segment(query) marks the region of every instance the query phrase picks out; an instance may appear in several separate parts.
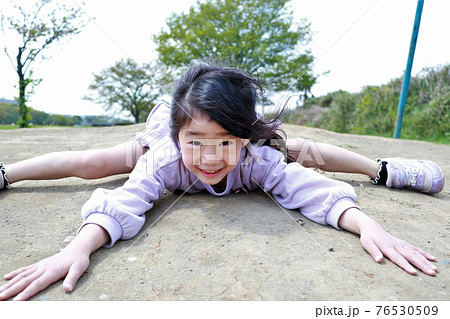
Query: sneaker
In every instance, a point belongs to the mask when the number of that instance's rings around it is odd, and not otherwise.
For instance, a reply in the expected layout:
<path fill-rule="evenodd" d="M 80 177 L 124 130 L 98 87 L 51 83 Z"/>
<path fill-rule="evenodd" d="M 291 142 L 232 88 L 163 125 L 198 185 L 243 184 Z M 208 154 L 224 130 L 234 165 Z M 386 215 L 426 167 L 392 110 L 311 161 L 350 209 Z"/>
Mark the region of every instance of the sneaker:
<path fill-rule="evenodd" d="M 395 158 L 382 159 L 387 162 L 386 168 L 388 174 L 386 184 L 387 187 L 396 188 L 405 188 L 432 194 L 440 193 L 444 186 L 444 176 L 439 166 L 435 163 L 431 161 Z"/>
<path fill-rule="evenodd" d="M 4 163 L 2 162 L 0 162 L 0 190 L 5 189 L 9 189 L 10 187 L 10 185 L 6 176 L 5 168 L 4 167 Z"/>

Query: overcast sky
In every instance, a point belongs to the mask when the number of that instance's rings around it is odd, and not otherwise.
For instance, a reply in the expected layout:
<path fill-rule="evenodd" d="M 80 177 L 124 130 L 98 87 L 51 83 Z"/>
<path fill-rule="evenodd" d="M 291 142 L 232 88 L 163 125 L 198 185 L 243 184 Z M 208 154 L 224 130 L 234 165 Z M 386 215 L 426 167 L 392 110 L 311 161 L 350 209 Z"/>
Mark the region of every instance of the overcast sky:
<path fill-rule="evenodd" d="M 52 58 L 46 60 L 38 59 L 33 68 L 35 76 L 44 79 L 31 97 L 30 105 L 36 109 L 52 113 L 79 115 L 98 115 L 103 113 L 102 106 L 81 99 L 89 93 L 87 87 L 93 78 L 92 74 L 110 66 L 121 59 L 130 57 L 139 62 L 149 62 L 156 58 L 155 49 L 151 36 L 159 32 L 165 25 L 165 20 L 172 12 L 180 13 L 195 4 L 196 0 L 166 0 L 162 2 L 135 0 L 120 1 L 106 0 L 84 0 L 84 6 L 81 1 L 61 0 L 74 5 L 82 5 L 83 10 L 96 20 L 86 26 L 81 33 L 63 41 L 43 54 Z M 406 65 L 417 0 L 291 0 L 295 19 L 306 18 L 311 22 L 311 28 L 315 33 L 309 46 L 316 59 L 313 70 L 317 75 L 329 70 L 329 74 L 321 77 L 311 92 L 317 96 L 341 89 L 357 93 L 363 86 L 384 84 L 403 74 Z M 450 63 L 450 20 L 448 16 L 450 9 L 450 0 L 425 0 L 412 74 L 417 74 L 422 68 Z M 0 35 L 2 50 L 0 54 L 0 97 L 11 99 L 16 95 L 17 75 L 3 51 L 4 43 L 15 58 L 17 46 L 12 35 L 8 33 Z M 0 0 L 0 7 L 3 12 L 7 12 L 10 0 Z"/>

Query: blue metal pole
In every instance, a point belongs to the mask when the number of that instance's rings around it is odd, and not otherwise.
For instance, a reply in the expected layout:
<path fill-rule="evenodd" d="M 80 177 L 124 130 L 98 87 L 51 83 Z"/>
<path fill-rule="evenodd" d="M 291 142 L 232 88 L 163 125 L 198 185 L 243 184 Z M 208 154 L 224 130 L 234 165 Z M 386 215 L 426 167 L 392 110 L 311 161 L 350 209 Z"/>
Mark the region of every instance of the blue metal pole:
<path fill-rule="evenodd" d="M 402 85 L 398 107 L 397 119 L 395 131 L 393 137 L 396 138 L 400 138 L 400 136 L 405 110 L 408 93 L 409 89 L 411 72 L 414 56 L 418 35 L 424 0 L 418 0 L 416 11 L 414 25 L 410 45 L 408 57 L 407 64 L 403 80 Z"/>

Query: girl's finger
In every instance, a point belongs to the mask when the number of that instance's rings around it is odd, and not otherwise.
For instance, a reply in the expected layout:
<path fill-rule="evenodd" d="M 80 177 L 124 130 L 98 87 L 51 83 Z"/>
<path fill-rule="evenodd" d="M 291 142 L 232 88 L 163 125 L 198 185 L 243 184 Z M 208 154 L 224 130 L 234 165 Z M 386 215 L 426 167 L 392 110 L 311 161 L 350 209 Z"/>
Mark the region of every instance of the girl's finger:
<path fill-rule="evenodd" d="M 417 251 L 424 256 L 425 256 L 426 259 L 433 261 L 437 260 L 436 259 L 434 256 L 419 248 L 413 245 L 408 243 L 409 246 L 413 249 Z"/>
<path fill-rule="evenodd" d="M 8 283 L 7 283 L 1 287 L 0 288 L 0 292 L 2 292 L 8 289 L 12 286 L 19 282 L 24 278 L 28 277 L 29 276 L 35 272 L 37 268 L 35 264 L 30 266 L 21 268 L 21 272 L 19 273 L 18 271 L 14 271 L 15 275 L 10 279 Z"/>
<path fill-rule="evenodd" d="M 51 284 L 55 282 L 61 278 L 51 278 L 52 274 L 49 274 L 44 272 L 40 276 L 36 278 L 28 285 L 27 285 L 25 289 L 12 300 L 17 301 L 23 301 L 28 299 L 46 288 Z"/>
<path fill-rule="evenodd" d="M 395 264 L 403 269 L 410 274 L 415 275 L 417 274 L 417 270 L 411 265 L 405 257 L 396 250 L 394 249 L 390 249 L 384 252 L 385 256 Z"/>
<path fill-rule="evenodd" d="M 398 248 L 399 252 L 408 262 L 416 267 L 426 274 L 432 276 L 436 275 L 437 267 L 432 264 L 431 263 L 418 249 L 412 249 L 417 247 L 415 247 L 411 245 L 412 247 L 407 246 Z"/>
<path fill-rule="evenodd" d="M 375 262 L 380 263 L 383 259 L 383 254 L 379 249 L 377 246 L 371 239 L 367 240 L 361 239 L 362 244 L 365 249 L 371 256 L 374 260 Z"/>
<path fill-rule="evenodd" d="M 87 269 L 82 264 L 75 262 L 69 269 L 67 276 L 63 283 L 63 287 L 66 292 L 71 292 L 74 288 L 78 280 L 85 271 Z"/>
<path fill-rule="evenodd" d="M 9 280 L 13 278 L 19 274 L 24 272 L 31 268 L 35 268 L 36 266 L 36 264 L 33 264 L 31 265 L 17 269 L 7 274 L 5 274 L 3 278 L 6 280 Z"/>
<path fill-rule="evenodd" d="M 0 293 L 0 300 L 5 300 L 10 298 L 11 297 L 16 295 L 25 289 L 34 281 L 42 275 L 42 272 L 36 271 L 34 271 L 34 272 L 25 277 L 20 278 L 17 280 L 5 290 L 4 291 Z M 15 277 L 13 280 L 17 278 L 19 277 Z"/>

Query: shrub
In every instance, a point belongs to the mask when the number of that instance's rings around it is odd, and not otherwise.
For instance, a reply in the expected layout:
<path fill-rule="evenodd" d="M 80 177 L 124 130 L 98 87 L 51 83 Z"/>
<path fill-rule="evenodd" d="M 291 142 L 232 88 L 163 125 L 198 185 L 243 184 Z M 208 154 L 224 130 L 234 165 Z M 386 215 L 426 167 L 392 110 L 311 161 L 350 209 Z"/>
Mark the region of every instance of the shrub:
<path fill-rule="evenodd" d="M 403 78 L 392 79 L 388 84 L 379 86 L 368 86 L 363 88 L 362 92 L 354 94 L 343 91 L 333 92 L 321 97 L 316 97 L 306 100 L 304 105 L 293 110 L 289 118 L 289 123 L 315 126 L 335 131 L 392 137 L 396 124 L 398 104 Z M 442 143 L 450 143 L 450 64 L 424 69 L 416 76 L 411 79 L 404 119 L 402 129 L 402 138 L 425 140 Z"/>
<path fill-rule="evenodd" d="M 398 98 L 393 94 L 392 89 L 388 86 L 375 87 L 373 86 L 368 86 L 363 89 L 363 96 L 362 98 L 356 107 L 353 115 L 354 123 L 350 131 L 360 134 L 387 136 L 392 136 L 392 132 L 394 131 L 397 111 L 396 105 Z"/>
<path fill-rule="evenodd" d="M 348 92 L 344 91 L 335 92 L 334 98 L 330 105 L 330 110 L 324 116 L 322 123 L 323 127 L 326 127 L 327 129 L 343 133 L 349 132 L 351 128 L 354 124 L 354 120 L 353 116 L 357 104 L 360 99 L 360 95 L 356 94 L 352 94 Z"/>

